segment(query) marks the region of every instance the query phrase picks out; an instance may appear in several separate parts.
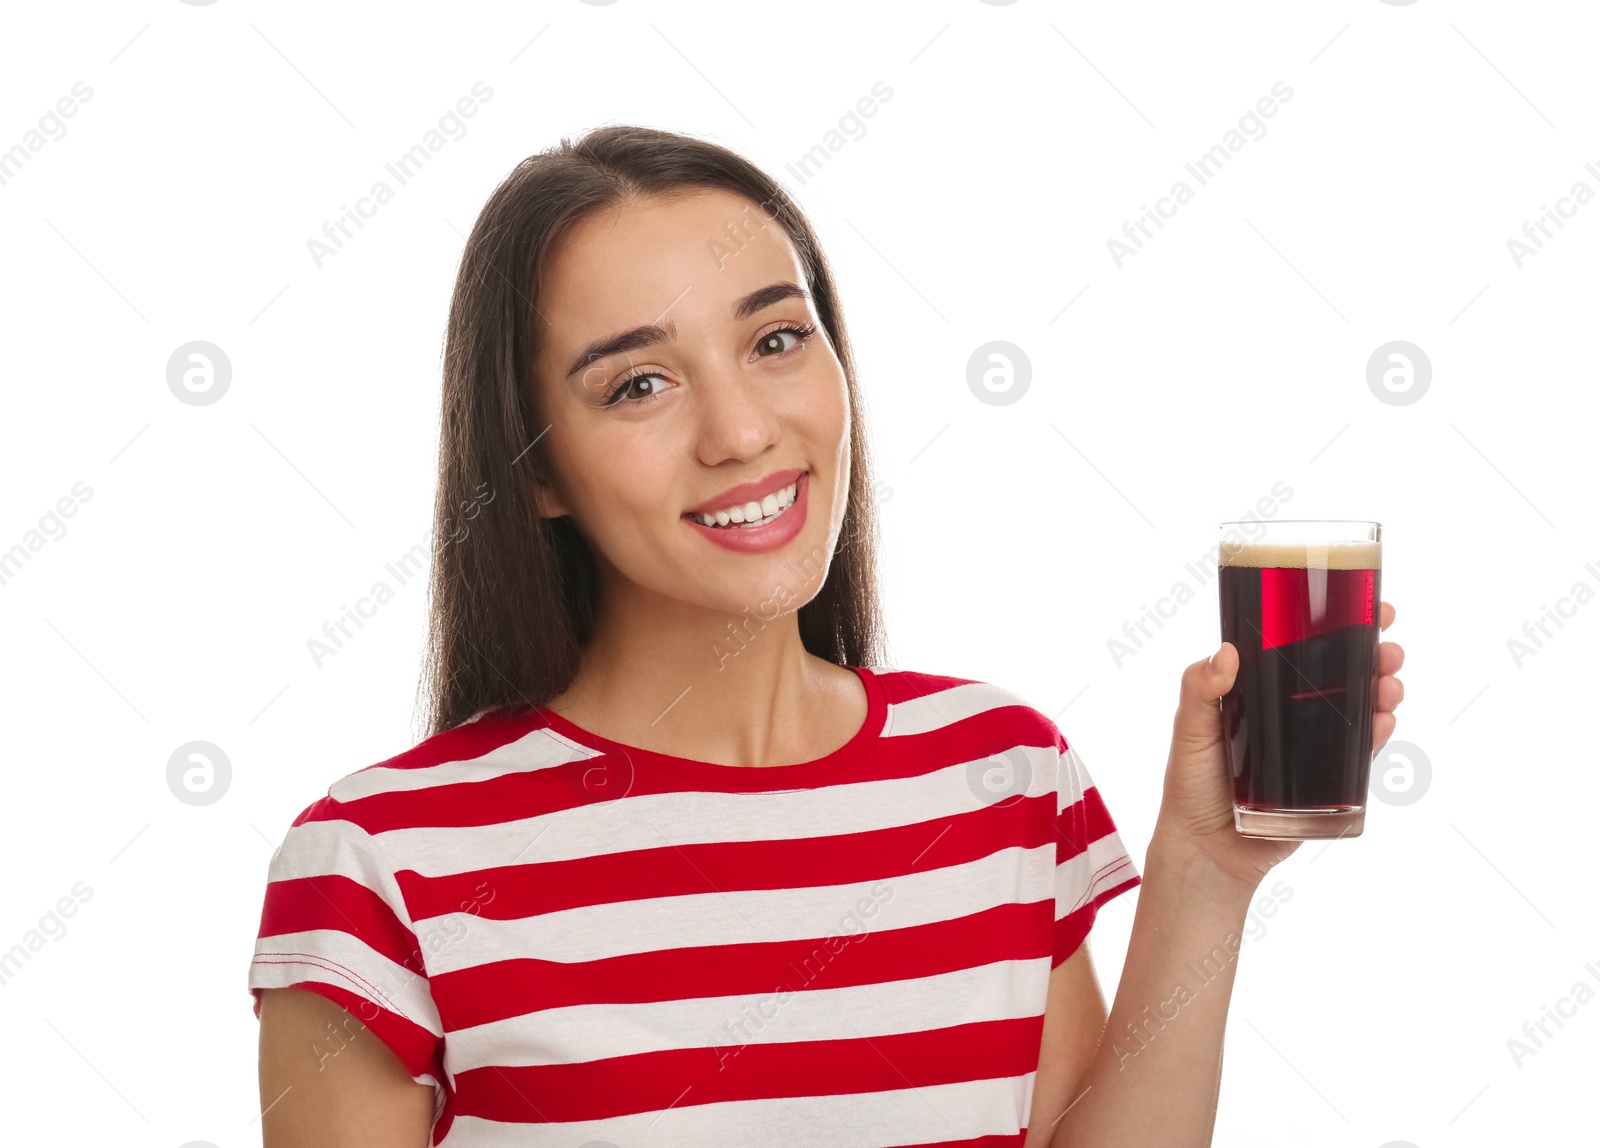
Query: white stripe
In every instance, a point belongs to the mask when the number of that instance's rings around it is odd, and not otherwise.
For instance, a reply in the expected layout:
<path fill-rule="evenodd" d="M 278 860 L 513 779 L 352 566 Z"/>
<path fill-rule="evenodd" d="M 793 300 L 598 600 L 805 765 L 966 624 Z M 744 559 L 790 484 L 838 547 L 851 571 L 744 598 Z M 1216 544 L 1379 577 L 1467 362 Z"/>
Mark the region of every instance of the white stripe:
<path fill-rule="evenodd" d="M 550 814 L 479 826 L 405 828 L 374 835 L 396 865 L 433 878 L 510 864 L 558 861 L 672 845 L 788 840 L 818 835 L 857 834 L 951 817 L 981 809 L 983 776 L 998 765 L 988 757 L 960 762 L 923 775 L 777 792 L 676 792 L 637 796 L 569 808 Z M 1018 746 L 1010 756 L 1014 764 L 1026 763 L 1030 777 L 1017 792 L 1036 797 L 1055 792 L 1058 755 L 1053 747 Z"/>
<path fill-rule="evenodd" d="M 250 988 L 279 988 L 310 980 L 336 984 L 386 1010 L 396 1013 L 439 1037 L 443 1035 L 442 1023 L 425 979 L 378 953 L 355 936 L 338 930 L 313 930 L 258 938 L 247 982 Z M 358 1019 L 368 1020 L 358 1012 Z"/>
<path fill-rule="evenodd" d="M 1116 831 L 1111 831 L 1088 845 L 1085 851 L 1056 865 L 1056 920 L 1060 919 L 1091 900 L 1103 890 L 1125 882 L 1138 873 Z M 1117 861 L 1126 859 L 1126 864 L 1117 865 Z"/>
<path fill-rule="evenodd" d="M 675 1049 L 716 1048 L 726 1057 L 720 1063 L 735 1067 L 742 1046 L 807 1041 L 854 1040 L 1014 1018 L 1042 1016 L 1045 1008 L 1051 958 L 1024 961 L 1006 960 L 932 976 L 838 988 L 806 988 L 807 984 L 825 984 L 833 965 L 805 969 L 809 982 L 796 975 L 765 993 L 633 1004 L 599 1004 L 556 1008 L 451 1032 L 450 1071 L 456 1074 L 478 1067 L 571 1063 Z M 848 965 L 852 949 L 846 946 L 832 959 Z"/>
<path fill-rule="evenodd" d="M 1087 767 L 1074 748 L 1068 743 L 1067 751 L 1059 755 L 1057 791 L 1058 795 L 1058 812 L 1063 811 L 1082 798 L 1087 789 L 1095 784 Z"/>
<path fill-rule="evenodd" d="M 335 819 L 308 821 L 289 829 L 269 865 L 268 882 L 332 875 L 344 876 L 369 889 L 383 901 L 403 924 L 409 925 L 409 915 L 390 862 L 376 843 L 377 838 L 352 822 Z"/>
<path fill-rule="evenodd" d="M 504 1123 L 458 1115 L 440 1148 L 568 1148 L 597 1140 L 623 1146 L 649 1145 L 653 1148 L 702 1148 L 709 1144 L 758 1144 L 763 1148 L 873 1148 L 1016 1134 L 1027 1123 L 1034 1073 L 1024 1076 L 859 1094 L 692 1104 L 693 1088 L 674 1108 L 613 1119 L 552 1124 Z"/>
<path fill-rule="evenodd" d="M 550 736 L 540 728 L 474 758 L 448 761 L 429 766 L 402 768 L 377 765 L 356 771 L 340 779 L 330 787 L 329 795 L 340 802 L 350 802 L 382 793 L 411 792 L 436 786 L 484 781 L 509 774 L 527 772 L 562 765 L 568 761 L 589 756 L 594 752 L 583 748 L 575 751 L 567 744 Z"/>
<path fill-rule="evenodd" d="M 974 861 L 883 880 L 814 887 L 744 890 L 653 898 L 585 906 L 518 919 L 494 920 L 459 911 L 415 922 L 419 935 L 436 927 L 449 935 L 471 934 L 471 945 L 450 944 L 428 954 L 429 970 L 435 975 L 490 961 L 532 957 L 563 962 L 591 961 L 618 955 L 684 947 L 852 936 L 949 920 L 1007 903 L 1028 903 L 1055 898 L 1055 844 L 1049 843 L 1032 849 L 1007 847 Z M 870 917 L 857 906 L 864 901 L 870 908 Z"/>
<path fill-rule="evenodd" d="M 921 697 L 904 700 L 890 705 L 891 728 L 885 732 L 889 736 L 903 736 L 926 733 L 995 708 L 1028 704 L 1020 696 L 1011 691 L 990 683 L 978 682 L 950 687 Z"/>

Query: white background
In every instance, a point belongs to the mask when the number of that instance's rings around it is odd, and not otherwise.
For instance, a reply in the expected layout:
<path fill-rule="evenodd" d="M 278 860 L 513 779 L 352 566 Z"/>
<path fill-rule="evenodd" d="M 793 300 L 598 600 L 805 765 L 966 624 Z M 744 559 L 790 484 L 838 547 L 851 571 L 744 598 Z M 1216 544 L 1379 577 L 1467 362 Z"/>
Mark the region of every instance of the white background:
<path fill-rule="evenodd" d="M 492 187 L 524 156 L 606 122 L 637 122 L 706 136 L 743 152 L 785 182 L 814 221 L 837 271 L 872 427 L 883 514 L 892 665 L 1003 683 L 1055 718 L 1094 774 L 1136 859 L 1150 842 L 1181 669 L 1218 643 L 1214 581 L 1119 667 L 1106 643 L 1186 575 L 1217 532 L 1283 481 L 1293 492 L 1279 516 L 1379 519 L 1385 527 L 1384 597 L 1396 604 L 1408 692 L 1396 734 L 1431 762 L 1432 784 L 1412 805 L 1374 804 L 1362 838 L 1304 847 L 1276 872 L 1293 896 L 1242 951 L 1217 1118 L 1218 1145 L 1574 1144 L 1600 1061 L 1600 1000 L 1587 1003 L 1518 1068 L 1506 1043 L 1581 980 L 1600 990 L 1594 831 L 1595 604 L 1588 601 L 1519 666 L 1506 643 L 1581 581 L 1600 590 L 1600 536 L 1592 510 L 1598 202 L 1588 204 L 1518 269 L 1506 243 L 1581 179 L 1600 193 L 1600 24 L 1589 4 L 1359 3 L 1135 6 L 809 3 L 802 5 L 509 3 L 421 6 L 146 2 L 7 6 L 0 149 L 16 144 L 78 80 L 94 94 L 0 190 L 5 370 L 0 550 L 19 543 L 78 481 L 93 495 L 0 589 L 7 773 L 0 950 L 18 942 L 80 880 L 93 894 L 0 992 L 9 1116 L 88 1144 L 259 1143 L 255 1021 L 244 985 L 268 859 L 292 817 L 338 777 L 409 747 L 426 593 L 413 581 L 320 670 L 305 643 L 430 530 L 441 339 L 462 239 Z M 494 95 L 449 145 L 320 270 L 305 245 L 481 79 Z M 1294 92 L 1255 138 L 1119 270 L 1106 245 L 1281 80 Z M 167 389 L 168 356 L 197 338 L 225 349 L 234 377 L 221 402 L 189 407 Z M 223 800 L 191 808 L 166 787 L 168 756 L 196 738 L 224 748 L 233 772 Z M 1033 381 L 1017 404 L 980 404 L 965 382 L 972 350 L 998 338 L 1024 349 Z M 1366 382 L 1368 356 L 1393 339 L 1425 350 L 1433 382 L 1413 404 L 1381 402 Z M 786 171 L 881 79 L 893 96 L 809 181 Z M 1129 937 L 1132 896 L 1103 911 L 1092 945 L 1109 996 Z"/>

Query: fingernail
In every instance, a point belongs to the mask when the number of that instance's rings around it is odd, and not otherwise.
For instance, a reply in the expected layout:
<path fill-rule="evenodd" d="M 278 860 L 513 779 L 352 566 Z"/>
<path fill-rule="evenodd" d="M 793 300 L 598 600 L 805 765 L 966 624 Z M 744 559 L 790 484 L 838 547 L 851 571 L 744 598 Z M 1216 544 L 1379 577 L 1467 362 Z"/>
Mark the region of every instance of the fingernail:
<path fill-rule="evenodd" d="M 1217 651 L 1213 653 L 1208 660 L 1207 666 L 1209 670 L 1215 670 L 1217 666 L 1217 660 L 1220 653 L 1220 646 Z"/>

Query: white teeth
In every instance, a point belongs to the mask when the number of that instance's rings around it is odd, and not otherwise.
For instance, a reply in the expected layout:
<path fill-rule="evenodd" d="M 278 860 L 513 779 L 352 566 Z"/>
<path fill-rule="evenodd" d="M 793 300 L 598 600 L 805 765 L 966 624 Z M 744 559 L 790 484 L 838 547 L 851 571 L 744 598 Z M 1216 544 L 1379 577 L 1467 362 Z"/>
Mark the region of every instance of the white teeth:
<path fill-rule="evenodd" d="M 709 513 L 698 513 L 691 516 L 704 526 L 727 526 L 731 523 L 742 525 L 759 525 L 774 518 L 795 502 L 797 495 L 798 480 L 775 492 L 766 496 L 759 502 L 754 501 L 732 506 Z"/>

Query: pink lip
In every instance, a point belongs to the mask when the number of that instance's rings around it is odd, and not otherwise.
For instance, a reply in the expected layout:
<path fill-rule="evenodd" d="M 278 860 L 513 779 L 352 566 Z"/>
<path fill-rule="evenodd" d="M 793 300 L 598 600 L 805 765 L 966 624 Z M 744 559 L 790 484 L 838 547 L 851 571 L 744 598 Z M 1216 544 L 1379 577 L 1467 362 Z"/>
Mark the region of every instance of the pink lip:
<path fill-rule="evenodd" d="M 726 549 L 742 553 L 765 553 L 778 549 L 790 542 L 804 526 L 808 505 L 809 475 L 803 471 L 784 474 L 798 474 L 799 478 L 787 478 L 777 485 L 779 489 L 789 481 L 797 481 L 796 499 L 781 516 L 766 526 L 746 528 L 738 526 L 718 527 L 707 527 L 686 514 L 682 520 L 709 541 Z M 735 488 L 732 492 L 736 496 L 741 488 Z M 718 508 L 732 503 L 717 503 Z"/>
<path fill-rule="evenodd" d="M 766 495 L 775 493 L 795 481 L 806 471 L 802 467 L 776 472 L 761 479 L 735 486 L 689 510 L 688 514 L 711 513 L 717 510 L 754 501 L 759 503 Z"/>

